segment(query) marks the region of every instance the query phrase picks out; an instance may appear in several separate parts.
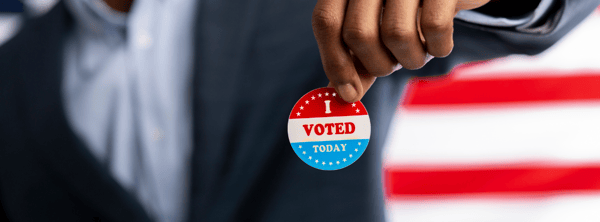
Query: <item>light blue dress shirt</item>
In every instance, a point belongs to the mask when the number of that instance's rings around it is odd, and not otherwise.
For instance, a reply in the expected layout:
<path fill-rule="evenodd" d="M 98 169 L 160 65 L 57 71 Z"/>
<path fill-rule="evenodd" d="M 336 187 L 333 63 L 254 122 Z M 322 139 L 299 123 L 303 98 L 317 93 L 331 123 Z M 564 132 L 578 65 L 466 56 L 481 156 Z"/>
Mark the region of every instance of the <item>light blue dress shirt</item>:
<path fill-rule="evenodd" d="M 189 188 L 191 147 L 191 87 L 193 59 L 193 23 L 197 1 L 187 0 L 136 0 L 129 14 L 124 14 L 112 10 L 101 0 L 67 0 L 67 4 L 75 19 L 76 26 L 66 42 L 63 88 L 63 96 L 70 125 L 97 159 L 106 166 L 117 182 L 138 198 L 149 214 L 159 221 L 182 221 L 186 219 Z M 518 27 L 531 24 L 545 13 L 551 0 L 544 0 L 536 12 L 519 19 L 494 18 L 474 12 L 460 12 L 457 19 L 488 26 Z"/>
<path fill-rule="evenodd" d="M 140 201 L 148 213 L 158 221 L 185 221 L 188 198 L 191 149 L 191 74 L 193 51 L 192 40 L 196 1 L 184 0 L 136 0 L 129 14 L 124 14 L 112 10 L 101 0 L 68 0 L 67 4 L 75 19 L 75 26 L 66 43 L 63 85 L 63 96 L 70 125 L 100 163 L 104 164 L 116 180 Z"/>

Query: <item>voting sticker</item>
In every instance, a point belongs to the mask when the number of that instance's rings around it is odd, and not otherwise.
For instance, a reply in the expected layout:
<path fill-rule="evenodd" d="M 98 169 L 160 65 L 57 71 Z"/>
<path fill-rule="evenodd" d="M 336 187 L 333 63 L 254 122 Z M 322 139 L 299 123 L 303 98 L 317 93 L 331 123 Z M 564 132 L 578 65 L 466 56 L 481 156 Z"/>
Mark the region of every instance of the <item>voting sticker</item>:
<path fill-rule="evenodd" d="M 360 101 L 353 103 L 347 103 L 339 96 L 333 88 L 318 88 L 304 95 L 295 105 L 290 115 L 288 125 L 288 134 L 291 145 L 299 158 L 312 167 L 323 170 L 337 170 L 348 166 L 354 162 L 364 153 L 369 141 L 371 129 L 370 120 L 367 111 L 364 106 Z"/>

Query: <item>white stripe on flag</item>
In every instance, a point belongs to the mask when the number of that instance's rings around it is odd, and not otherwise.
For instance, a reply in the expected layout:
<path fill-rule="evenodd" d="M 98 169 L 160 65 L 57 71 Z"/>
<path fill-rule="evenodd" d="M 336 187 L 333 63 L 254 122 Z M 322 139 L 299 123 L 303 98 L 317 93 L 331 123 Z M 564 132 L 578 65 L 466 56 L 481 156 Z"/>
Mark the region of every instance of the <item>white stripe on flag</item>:
<path fill-rule="evenodd" d="M 393 124 L 387 146 L 384 156 L 384 161 L 388 164 L 475 164 L 473 165 L 533 161 L 600 161 L 600 104 L 581 103 L 525 108 L 502 108 L 478 110 L 451 110 L 430 112 L 420 111 L 400 110 L 399 117 Z"/>
<path fill-rule="evenodd" d="M 404 201 L 400 200 L 390 201 L 387 205 L 387 217 L 389 222 L 413 222 L 417 221 L 430 222 L 452 221 L 461 222 L 569 222 L 595 222 L 600 221 L 600 194 L 592 195 L 574 195 L 556 196 L 544 198 L 522 199 L 497 199 L 493 198 L 489 199 L 443 199 L 412 201 Z"/>

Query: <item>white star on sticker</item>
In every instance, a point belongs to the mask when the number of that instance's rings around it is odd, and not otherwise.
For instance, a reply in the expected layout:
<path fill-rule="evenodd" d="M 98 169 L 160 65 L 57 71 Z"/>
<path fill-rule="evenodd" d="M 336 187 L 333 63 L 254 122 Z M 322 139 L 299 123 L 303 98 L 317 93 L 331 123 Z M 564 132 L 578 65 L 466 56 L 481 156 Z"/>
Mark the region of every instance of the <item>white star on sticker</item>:
<path fill-rule="evenodd" d="M 358 142 L 358 145 L 361 145 L 361 142 Z"/>
<path fill-rule="evenodd" d="M 325 96 L 329 96 L 329 93 L 325 93 Z"/>
<path fill-rule="evenodd" d="M 295 113 L 298 115 L 296 116 L 300 116 L 301 113 L 299 112 Z"/>
<path fill-rule="evenodd" d="M 333 163 L 331 162 L 329 162 L 330 167 Z"/>
<path fill-rule="evenodd" d="M 343 158 L 343 161 L 346 162 L 346 158 Z"/>
<path fill-rule="evenodd" d="M 299 148 L 302 148 L 302 145 L 299 145 Z"/>
<path fill-rule="evenodd" d="M 312 156 L 309 156 L 309 160 L 313 159 L 312 158 Z"/>
<path fill-rule="evenodd" d="M 310 97 L 313 99 L 311 100 L 315 100 L 315 97 L 314 96 Z"/>
<path fill-rule="evenodd" d="M 356 109 L 356 113 L 359 113 L 361 111 L 358 109 Z"/>
<path fill-rule="evenodd" d="M 303 154 L 306 154 L 306 151 L 303 151 Z"/>
<path fill-rule="evenodd" d="M 355 152 L 358 152 L 358 149 L 355 149 Z"/>
<path fill-rule="evenodd" d="M 301 105 L 300 110 L 303 110 L 305 108 L 302 106 Z"/>
<path fill-rule="evenodd" d="M 319 92 L 318 97 L 321 97 L 322 94 L 321 95 Z"/>
<path fill-rule="evenodd" d="M 352 107 L 355 107 L 357 105 L 354 103 L 352 103 Z"/>
<path fill-rule="evenodd" d="M 318 163 L 320 161 L 316 160 L 315 163 Z"/>
<path fill-rule="evenodd" d="M 336 93 L 332 93 L 332 96 L 335 97 L 336 95 Z"/>
<path fill-rule="evenodd" d="M 338 161 L 335 163 L 339 165 L 340 162 Z"/>
<path fill-rule="evenodd" d="M 351 159 L 353 155 L 351 154 L 349 156 Z"/>
<path fill-rule="evenodd" d="M 307 104 L 309 104 L 309 101 L 307 100 L 304 102 Z"/>
<path fill-rule="evenodd" d="M 322 165 L 325 165 L 327 163 L 323 162 L 322 161 Z"/>

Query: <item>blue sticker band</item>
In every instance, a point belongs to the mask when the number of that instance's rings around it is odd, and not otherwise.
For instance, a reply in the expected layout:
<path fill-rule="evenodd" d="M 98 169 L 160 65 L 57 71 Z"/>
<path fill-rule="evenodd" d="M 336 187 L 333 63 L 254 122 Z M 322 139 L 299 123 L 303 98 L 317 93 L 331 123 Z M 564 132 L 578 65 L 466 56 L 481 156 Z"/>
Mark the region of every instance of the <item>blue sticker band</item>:
<path fill-rule="evenodd" d="M 307 164 L 315 168 L 323 170 L 336 170 L 344 168 L 355 162 L 364 152 L 370 139 L 356 139 L 354 140 L 321 141 L 313 142 L 305 142 L 293 143 L 291 144 L 296 154 Z"/>

